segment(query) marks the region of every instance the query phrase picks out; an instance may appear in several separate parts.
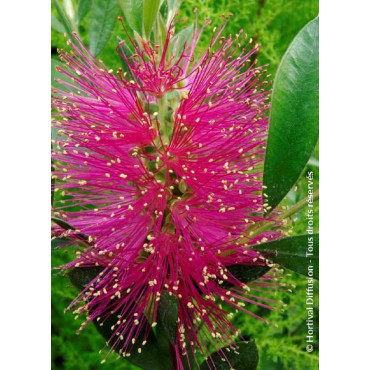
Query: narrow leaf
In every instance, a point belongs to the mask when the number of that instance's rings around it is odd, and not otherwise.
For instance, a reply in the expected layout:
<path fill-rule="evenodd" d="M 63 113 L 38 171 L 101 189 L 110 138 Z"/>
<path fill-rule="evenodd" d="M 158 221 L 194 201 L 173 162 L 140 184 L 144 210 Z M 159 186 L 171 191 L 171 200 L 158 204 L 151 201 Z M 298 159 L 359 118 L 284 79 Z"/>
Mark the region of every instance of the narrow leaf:
<path fill-rule="evenodd" d="M 115 27 L 116 22 L 119 9 L 118 7 L 117 0 L 93 0 L 91 12 L 90 31 L 90 41 L 89 46 L 91 53 L 95 56 L 99 55 L 110 38 L 112 34 Z"/>
<path fill-rule="evenodd" d="M 77 22 L 80 23 L 87 14 L 91 8 L 92 0 L 80 0 L 78 1 L 77 18 Z"/>
<path fill-rule="evenodd" d="M 250 341 L 248 342 L 238 342 L 234 344 L 237 346 L 236 353 L 233 351 L 228 352 L 225 348 L 213 353 L 208 359 L 207 361 L 203 362 L 200 368 L 202 370 L 216 369 L 219 370 L 230 370 L 230 368 L 237 370 L 256 370 L 259 360 L 258 351 L 254 341 Z M 226 354 L 227 358 L 226 362 L 224 358 Z"/>
<path fill-rule="evenodd" d="M 65 221 L 61 219 L 54 217 L 52 217 L 51 220 L 56 224 L 62 228 L 66 230 L 75 230 L 75 228 L 71 225 Z"/>
<path fill-rule="evenodd" d="M 63 237 L 60 238 L 56 237 L 51 240 L 51 249 L 54 250 L 61 248 L 65 246 L 71 245 L 71 240 L 67 238 Z"/>
<path fill-rule="evenodd" d="M 143 0 L 120 0 L 120 5 L 125 17 L 126 21 L 130 28 L 140 33 L 141 35 L 142 31 L 143 8 Z"/>
<path fill-rule="evenodd" d="M 92 281 L 98 274 L 104 270 L 104 268 L 102 267 L 81 267 L 79 268 L 75 268 L 70 271 L 67 275 L 68 277 L 76 288 L 82 291 L 90 281 Z"/>
<path fill-rule="evenodd" d="M 309 271 L 309 267 L 312 266 L 312 278 L 319 279 L 319 234 L 308 234 L 306 235 L 302 235 L 285 238 L 278 240 L 257 245 L 252 248 L 264 254 L 265 257 L 278 264 L 305 276 L 310 276 Z"/>
<path fill-rule="evenodd" d="M 165 341 L 169 343 L 174 344 L 176 339 L 177 328 L 178 308 L 178 299 L 173 295 L 171 295 L 167 292 L 162 292 L 159 306 L 158 319 L 158 325 L 157 330 L 158 338 L 164 337 Z"/>
<path fill-rule="evenodd" d="M 171 41 L 171 42 L 173 49 L 173 54 L 178 55 L 181 53 L 184 47 L 185 42 L 189 45 L 191 41 L 191 38 L 193 34 L 194 30 L 194 26 L 193 24 L 183 29 L 175 35 Z"/>
<path fill-rule="evenodd" d="M 167 35 L 167 28 L 164 20 L 162 15 L 159 13 L 156 19 L 157 25 L 156 25 L 158 32 L 157 40 L 164 46 Z M 167 52 L 168 54 L 168 49 Z"/>
<path fill-rule="evenodd" d="M 174 11 L 175 7 L 176 0 L 167 0 L 168 10 L 173 12 Z"/>
<path fill-rule="evenodd" d="M 179 48 L 181 52 L 185 43 L 189 44 L 191 43 L 191 39 L 194 32 L 194 24 L 191 25 L 181 30 L 181 31 L 175 36 L 179 38 Z"/>
<path fill-rule="evenodd" d="M 66 14 L 68 18 L 75 27 L 74 26 L 74 30 L 77 30 L 77 26 L 75 22 L 76 17 L 75 10 L 74 1 L 72 0 L 63 0 L 63 2 L 65 13 Z"/>
<path fill-rule="evenodd" d="M 228 271 L 236 278 L 242 282 L 245 283 L 255 280 L 264 275 L 268 272 L 270 268 L 267 266 L 256 266 L 250 265 L 252 266 L 240 265 L 230 265 L 232 266 L 227 266 Z M 225 286 L 231 285 L 226 280 L 223 285 L 223 286 L 227 287 Z"/>
<path fill-rule="evenodd" d="M 123 43 L 118 46 L 119 52 L 120 54 L 125 56 L 128 60 L 133 54 L 133 52 L 127 43 Z M 128 79 L 132 78 L 131 77 L 131 72 L 129 67 L 124 58 L 125 57 L 121 57 L 122 67 L 123 71 L 128 73 Z M 118 45 L 122 40 L 122 39 L 118 37 L 117 36 Z"/>
<path fill-rule="evenodd" d="M 61 22 L 63 26 L 65 31 L 71 40 L 74 42 L 74 38 L 72 34 L 73 31 L 77 31 L 74 29 L 73 30 L 73 25 L 69 19 L 60 5 L 58 0 L 54 0 L 53 2 Z"/>
<path fill-rule="evenodd" d="M 175 13 L 179 8 L 182 2 L 182 0 L 167 0 L 168 14 L 167 19 L 167 23 L 169 24 L 174 16 Z"/>
<path fill-rule="evenodd" d="M 271 113 L 264 172 L 264 184 L 266 188 L 265 192 L 268 196 L 269 211 L 275 208 L 293 186 L 299 177 L 312 153 L 318 138 L 319 130 L 318 122 L 319 104 L 318 96 L 319 90 L 319 18 L 315 18 L 301 30 L 290 45 L 281 62 L 277 72 L 273 87 Z"/>
<path fill-rule="evenodd" d="M 58 32 L 63 33 L 65 32 L 65 29 L 63 25 L 52 12 L 51 14 L 51 28 L 52 28 Z"/>
<path fill-rule="evenodd" d="M 147 38 L 148 39 L 149 39 L 152 28 L 158 12 L 159 10 L 160 0 L 144 0 L 143 9 L 143 14 L 144 32 Z"/>
<path fill-rule="evenodd" d="M 63 229 L 66 230 L 75 230 L 77 229 L 65 221 L 61 219 L 54 217 L 51 218 L 52 221 Z M 89 239 L 88 236 L 82 233 L 79 233 L 75 235 L 77 238 L 84 242 L 88 242 Z"/>

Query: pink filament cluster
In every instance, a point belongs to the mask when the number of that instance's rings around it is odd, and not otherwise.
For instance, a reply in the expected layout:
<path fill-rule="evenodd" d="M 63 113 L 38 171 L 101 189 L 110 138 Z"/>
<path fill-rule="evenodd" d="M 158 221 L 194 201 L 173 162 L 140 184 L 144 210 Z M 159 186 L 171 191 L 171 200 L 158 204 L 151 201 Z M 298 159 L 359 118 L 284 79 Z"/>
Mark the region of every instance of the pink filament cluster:
<path fill-rule="evenodd" d="M 108 320 L 113 311 L 120 319 L 112 326 L 111 348 L 124 356 L 129 354 L 139 336 L 144 334 L 143 345 L 151 327 L 156 325 L 161 294 L 165 291 L 178 299 L 178 316 L 176 342 L 173 347 L 179 370 L 189 363 L 189 356 L 201 352 L 206 358 L 213 349 L 231 344 L 237 331 L 230 322 L 230 311 L 240 310 L 261 319 L 244 306 L 249 303 L 272 309 L 272 301 L 260 294 L 274 285 L 270 274 L 246 285 L 230 273 L 228 267 L 232 265 L 263 266 L 269 262 L 248 246 L 279 237 L 280 231 L 263 232 L 245 241 L 252 226 L 263 221 L 262 170 L 268 121 L 266 117 L 268 91 L 264 91 L 263 70 L 249 60 L 257 48 L 245 49 L 243 34 L 221 37 L 224 25 L 214 35 L 206 52 L 196 60 L 192 61 L 196 44 L 201 32 L 196 29 L 191 43 L 185 45 L 179 57 L 165 61 L 165 55 L 174 32 L 171 23 L 162 55 L 158 55 L 157 48 L 147 43 L 144 48 L 132 40 L 137 56 L 132 58 L 122 55 L 135 79 L 130 81 L 119 71 L 115 73 L 93 57 L 75 35 L 73 51 L 60 53 L 64 65 L 60 70 L 71 82 L 61 82 L 68 91 L 56 90 L 53 99 L 54 118 L 53 125 L 59 134 L 53 141 L 54 177 L 57 191 L 73 199 L 74 210 L 60 202 L 54 207 L 54 214 L 64 219 L 76 228 L 75 232 L 88 235 L 90 244 L 64 269 L 100 266 L 103 270 L 72 303 L 71 307 L 80 303 L 77 313 L 88 313 L 87 322 Z M 164 142 L 158 116 L 150 111 L 150 105 L 172 90 L 179 90 L 179 104 L 171 114 L 171 133 L 168 144 Z"/>

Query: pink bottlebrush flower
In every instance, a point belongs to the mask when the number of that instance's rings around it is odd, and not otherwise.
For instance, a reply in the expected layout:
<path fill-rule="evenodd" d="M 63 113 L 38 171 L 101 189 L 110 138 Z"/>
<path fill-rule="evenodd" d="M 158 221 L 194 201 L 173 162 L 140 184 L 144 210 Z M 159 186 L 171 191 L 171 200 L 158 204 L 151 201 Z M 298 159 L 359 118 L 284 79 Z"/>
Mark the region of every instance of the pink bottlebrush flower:
<path fill-rule="evenodd" d="M 186 43 L 178 58 L 164 59 L 173 36 L 172 23 L 161 55 L 154 46 L 133 43 L 137 56 L 124 58 L 135 80 L 127 81 L 121 70 L 115 73 L 93 57 L 76 36 L 72 52 L 60 51 L 64 66 L 58 70 L 71 79 L 71 83 L 62 82 L 69 92 L 55 90 L 53 100 L 54 115 L 53 124 L 59 135 L 53 140 L 54 178 L 62 194 L 73 199 L 74 210 L 60 203 L 54 208 L 54 214 L 69 222 L 77 230 L 69 230 L 68 235 L 88 235 L 89 245 L 63 269 L 98 267 L 103 269 L 70 306 L 81 304 L 76 312 L 88 314 L 86 322 L 107 320 L 114 311 L 120 319 L 112 326 L 111 347 L 122 355 L 128 355 L 139 335 L 144 345 L 151 326 L 156 326 L 159 302 L 164 291 L 178 299 L 178 317 L 176 341 L 173 348 L 179 370 L 184 366 L 183 358 L 199 352 L 206 358 L 213 350 L 231 344 L 238 332 L 229 319 L 233 310 L 240 310 L 263 320 L 245 307 L 248 303 L 272 309 L 272 301 L 259 293 L 271 288 L 273 281 L 270 274 L 246 285 L 229 271 L 229 266 L 266 266 L 269 262 L 247 246 L 281 237 L 280 230 L 249 235 L 255 224 L 263 220 L 262 171 L 268 122 L 266 115 L 268 92 L 264 90 L 263 69 L 248 60 L 258 47 L 247 50 L 242 30 L 236 37 L 220 35 L 225 25 L 216 31 L 205 53 L 193 61 L 196 45 L 201 32 L 196 29 L 190 45 Z M 176 100 L 166 95 L 172 90 L 179 90 Z M 272 215 L 269 220 L 273 224 L 277 222 Z"/>
<path fill-rule="evenodd" d="M 192 71 L 187 72 L 194 57 L 195 48 L 206 23 L 199 32 L 196 23 L 191 44 L 184 43 L 181 50 L 175 51 L 181 47 L 178 37 L 174 37 L 174 18 L 167 31 L 166 37 L 163 45 L 158 45 L 141 38 L 136 34 L 139 41 L 132 40 L 126 31 L 126 34 L 134 51 L 133 55 L 127 56 L 124 47 L 126 42 L 123 39 L 119 44 L 117 51 L 131 71 L 132 78 L 129 82 L 129 88 L 145 91 L 146 94 L 151 94 L 157 97 L 162 97 L 165 93 L 174 89 L 180 89 L 187 83 L 186 78 L 192 74 Z M 194 65 L 191 70 L 195 71 L 198 66 Z M 123 19 L 119 17 L 124 29 Z M 172 52 L 171 56 L 167 59 L 167 54 Z"/>

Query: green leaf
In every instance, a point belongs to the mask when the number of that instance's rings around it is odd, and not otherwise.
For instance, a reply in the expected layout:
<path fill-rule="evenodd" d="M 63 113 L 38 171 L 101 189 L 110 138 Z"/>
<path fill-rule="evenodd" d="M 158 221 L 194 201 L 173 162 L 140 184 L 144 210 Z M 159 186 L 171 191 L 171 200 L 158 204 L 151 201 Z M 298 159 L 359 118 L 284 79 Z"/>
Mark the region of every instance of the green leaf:
<path fill-rule="evenodd" d="M 303 28 L 294 39 L 283 57 L 277 72 L 272 92 L 272 102 L 263 181 L 266 187 L 265 192 L 268 196 L 268 204 L 271 208 L 270 211 L 276 207 L 296 182 L 310 157 L 313 151 L 319 135 L 319 102 L 318 98 L 319 90 L 319 18 L 317 17 Z"/>
<path fill-rule="evenodd" d="M 66 76 L 62 73 L 61 73 L 56 70 L 56 66 L 63 67 L 63 63 L 62 63 L 57 60 L 52 58 L 51 61 L 51 85 L 56 88 L 66 91 L 68 90 L 66 87 L 59 83 L 55 81 L 55 79 L 59 79 L 70 83 L 73 84 L 73 81 Z"/>
<path fill-rule="evenodd" d="M 133 54 L 133 52 L 127 43 L 124 43 L 118 46 L 120 54 L 124 54 L 127 58 L 130 58 Z M 130 69 L 128 65 L 123 57 L 121 57 L 122 67 L 123 72 L 126 72 L 128 75 L 128 79 L 131 79 L 132 77 Z M 123 40 L 119 37 L 117 37 L 118 44 Z"/>
<path fill-rule="evenodd" d="M 138 337 L 129 357 L 126 357 L 127 360 L 144 369 L 149 369 L 158 370 L 171 369 L 170 363 L 170 358 L 161 355 L 157 339 L 152 329 L 146 339 L 147 343 L 142 347 L 142 343 L 144 340 L 144 334 L 143 330 Z M 75 287 L 80 290 L 84 289 L 88 283 L 105 269 L 102 267 L 93 267 L 83 268 L 79 267 L 71 270 L 67 275 Z M 103 322 L 94 322 L 97 329 L 107 342 L 109 340 L 112 334 L 111 326 L 118 321 L 118 312 L 110 315 L 108 319 Z M 141 347 L 141 353 L 137 352 L 139 347 Z"/>
<path fill-rule="evenodd" d="M 77 18 L 77 22 L 80 23 L 87 14 L 91 8 L 92 0 L 78 0 Z"/>
<path fill-rule="evenodd" d="M 157 27 L 155 32 L 157 32 L 157 42 L 161 43 L 161 45 L 164 45 L 166 40 L 167 34 L 167 27 L 164 20 L 162 15 L 159 13 L 156 19 L 157 24 L 156 27 Z M 167 52 L 168 54 L 168 50 L 167 48 Z"/>
<path fill-rule="evenodd" d="M 305 276 L 308 276 L 309 266 L 312 266 L 312 278 L 319 279 L 319 233 L 315 234 L 311 234 L 295 236 L 282 239 L 253 246 L 254 250 L 261 252 L 267 258 L 278 264 Z"/>
<path fill-rule="evenodd" d="M 178 55 L 181 53 L 184 46 L 185 42 L 189 45 L 191 41 L 191 38 L 194 32 L 194 26 L 193 24 L 183 29 L 175 35 L 171 42 L 173 49 L 173 54 Z"/>
<path fill-rule="evenodd" d="M 270 267 L 266 266 L 256 266 L 250 265 L 252 266 L 240 265 L 232 265 L 230 266 L 226 266 L 229 272 L 235 277 L 242 282 L 245 283 L 255 280 L 264 275 L 269 271 Z M 223 286 L 225 287 L 231 285 L 226 281 L 225 280 Z"/>
<path fill-rule="evenodd" d="M 129 361 L 134 364 L 144 369 L 163 370 L 171 368 L 165 365 L 169 360 L 167 360 L 161 356 L 156 336 L 151 329 L 148 336 L 146 339 L 147 343 L 143 346 L 141 345 L 144 340 L 144 334 L 142 330 L 140 334 L 136 340 L 129 357 L 124 357 Z M 112 314 L 102 325 L 95 323 L 95 325 L 100 333 L 105 339 L 107 342 L 110 338 L 112 333 L 111 326 L 116 323 L 119 319 L 116 314 Z M 141 353 L 138 353 L 138 348 L 141 348 Z"/>
<path fill-rule="evenodd" d="M 65 29 L 63 25 L 52 12 L 51 14 L 51 28 L 52 28 L 58 32 L 63 33 L 65 32 Z"/>
<path fill-rule="evenodd" d="M 75 268 L 71 270 L 71 271 L 67 273 L 68 278 L 69 278 L 74 286 L 78 289 L 82 291 L 90 281 L 92 281 L 98 274 L 104 270 L 104 268 L 102 267 L 78 267 L 80 268 Z"/>
<path fill-rule="evenodd" d="M 168 14 L 167 19 L 169 23 L 172 19 L 175 13 L 179 8 L 182 2 L 182 0 L 167 0 Z"/>
<path fill-rule="evenodd" d="M 142 34 L 143 5 L 143 0 L 120 0 L 120 5 L 125 17 L 126 21 L 130 28 Z"/>
<path fill-rule="evenodd" d="M 194 24 L 191 24 L 191 25 L 181 30 L 176 36 L 179 40 L 179 50 L 182 51 L 182 49 L 186 41 L 189 45 L 191 43 L 191 39 L 194 32 Z"/>
<path fill-rule="evenodd" d="M 144 0 L 143 7 L 143 14 L 144 32 L 148 40 L 150 38 L 150 34 L 152 30 L 154 22 L 158 13 L 160 4 L 160 0 Z"/>
<path fill-rule="evenodd" d="M 75 230 L 77 229 L 65 221 L 56 217 L 52 217 L 51 220 L 56 224 L 65 230 Z M 81 240 L 81 241 L 86 243 L 89 239 L 88 236 L 82 233 L 78 233 L 77 235 L 76 233 L 76 237 Z"/>
<path fill-rule="evenodd" d="M 66 230 L 75 230 L 75 228 L 71 225 L 65 221 L 61 219 L 54 217 L 52 217 L 51 220 L 56 224 L 62 228 Z"/>
<path fill-rule="evenodd" d="M 175 6 L 176 0 L 167 0 L 167 3 L 169 11 L 173 11 L 175 8 Z"/>
<path fill-rule="evenodd" d="M 234 344 L 237 348 L 237 353 L 233 352 L 232 349 L 229 353 L 226 349 L 226 347 L 218 351 L 213 353 L 208 359 L 208 361 L 203 362 L 200 368 L 202 370 L 216 369 L 219 370 L 230 370 L 230 368 L 237 370 L 254 370 L 257 368 L 259 357 L 257 348 L 254 341 L 250 341 L 248 342 L 238 342 Z M 227 361 L 222 361 L 222 357 L 226 354 L 229 364 Z M 223 351 L 224 355 L 221 355 Z"/>
<path fill-rule="evenodd" d="M 74 0 L 63 0 L 63 2 L 65 13 L 70 20 L 73 25 L 74 25 L 74 29 L 77 31 L 76 17 L 75 10 Z"/>
<path fill-rule="evenodd" d="M 89 46 L 91 53 L 95 56 L 99 55 L 110 38 L 116 25 L 117 17 L 119 9 L 118 7 L 117 0 L 93 0 L 91 12 L 90 30 L 89 35 L 90 35 Z"/>
<path fill-rule="evenodd" d="M 53 2 L 57 12 L 60 18 L 60 20 L 63 26 L 65 31 L 71 40 L 71 41 L 75 42 L 73 41 L 75 40 L 72 34 L 73 31 L 77 31 L 78 30 L 74 29 L 74 26 L 71 21 L 67 16 L 65 12 L 60 5 L 58 0 L 54 0 Z"/>
<path fill-rule="evenodd" d="M 167 292 L 163 292 L 161 295 L 158 314 L 158 318 L 157 335 L 160 342 L 163 338 L 163 344 L 164 350 L 168 351 L 170 344 L 174 344 L 176 339 L 177 330 L 178 308 L 178 300 L 175 295 L 171 295 Z"/>
<path fill-rule="evenodd" d="M 54 250 L 61 248 L 65 246 L 71 245 L 71 240 L 65 237 L 61 237 L 61 238 L 56 237 L 51 240 L 51 249 Z"/>
<path fill-rule="evenodd" d="M 158 311 L 158 315 L 157 320 L 158 324 L 156 328 L 156 335 L 158 342 L 159 349 L 162 357 L 168 360 L 168 364 L 163 366 L 163 370 L 167 367 L 168 370 L 172 369 L 171 361 L 173 357 L 172 353 L 173 349 L 173 345 L 176 340 L 177 329 L 178 307 L 178 299 L 173 295 L 171 295 L 167 292 L 162 292 L 159 305 Z"/>

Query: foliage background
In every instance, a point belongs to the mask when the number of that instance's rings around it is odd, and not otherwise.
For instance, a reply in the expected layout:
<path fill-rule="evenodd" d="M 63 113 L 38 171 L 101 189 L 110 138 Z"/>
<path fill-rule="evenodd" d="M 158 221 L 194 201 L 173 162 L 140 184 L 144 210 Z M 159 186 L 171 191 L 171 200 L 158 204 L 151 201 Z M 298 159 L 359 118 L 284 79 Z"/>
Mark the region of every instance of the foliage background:
<path fill-rule="evenodd" d="M 236 33 L 242 28 L 257 42 L 262 45 L 258 57 L 258 65 L 269 63 L 268 70 L 273 78 L 280 60 L 289 44 L 300 29 L 318 14 L 318 0 L 205 0 L 201 2 L 197 0 L 184 0 L 180 10 L 180 16 L 188 19 L 183 24 L 192 23 L 194 18 L 193 9 L 197 8 L 200 22 L 209 17 L 215 25 L 220 23 L 222 15 L 231 12 L 233 16 L 227 27 L 225 32 Z M 278 326 L 268 325 L 244 314 L 236 317 L 239 326 L 245 336 L 255 338 L 260 354 L 259 370 L 318 369 L 318 286 L 316 286 L 315 351 L 310 354 L 305 351 L 306 322 L 307 316 L 305 308 L 306 278 L 286 270 L 284 278 L 285 283 L 292 286 L 292 292 L 276 292 L 276 297 L 287 304 L 285 313 L 265 311 L 263 315 Z M 58 275 L 53 271 L 52 279 L 52 369 L 92 370 L 101 368 L 117 370 L 139 369 L 123 359 L 115 360 L 115 356 L 111 356 L 104 365 L 99 364 L 103 356 L 98 352 L 104 346 L 104 340 L 97 332 L 94 326 L 89 325 L 78 337 L 75 333 L 83 319 L 74 320 L 73 314 L 69 312 L 65 314 L 64 310 L 78 293 L 65 277 Z M 125 37 L 118 21 L 114 33 L 99 57 L 111 68 L 118 68 L 122 62 L 115 52 L 117 36 Z M 306 196 L 307 187 L 303 174 L 295 189 L 288 194 L 283 204 L 292 205 Z M 63 34 L 51 29 L 51 46 L 52 58 L 57 58 L 56 48 L 67 48 Z M 304 212 L 294 215 L 292 235 L 305 233 L 306 220 Z M 319 185 L 318 158 L 318 146 L 306 168 L 315 172 L 315 191 Z M 52 266 L 59 266 L 70 259 L 68 251 L 52 252 Z M 87 43 L 88 39 L 89 15 L 86 15 L 80 26 L 82 39 Z M 208 27 L 201 39 L 200 46 L 203 50 L 207 45 L 212 28 Z M 318 232 L 318 204 L 315 205 L 315 231 Z M 52 14 L 56 13 L 52 4 Z"/>

